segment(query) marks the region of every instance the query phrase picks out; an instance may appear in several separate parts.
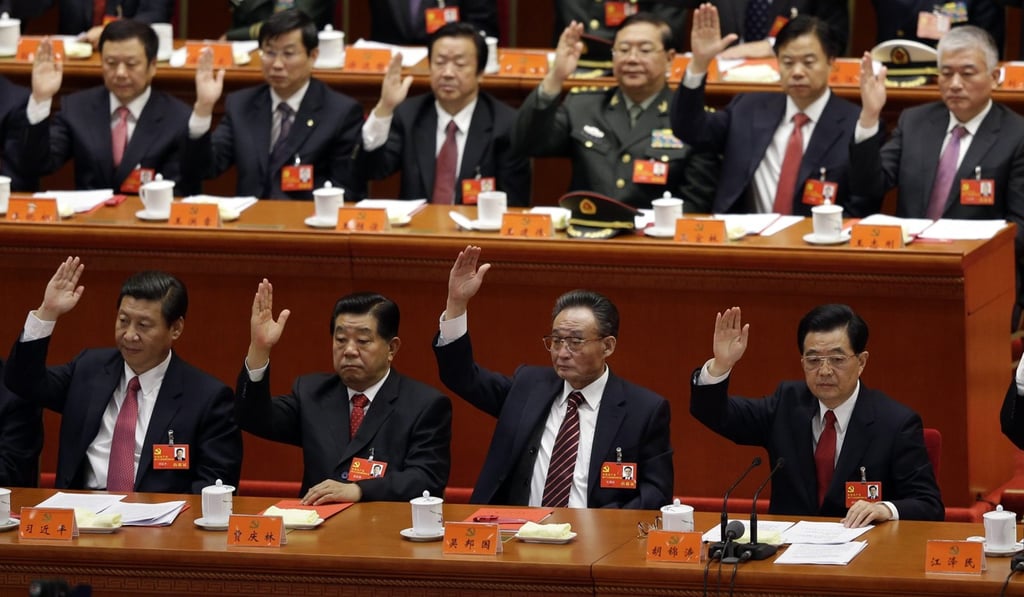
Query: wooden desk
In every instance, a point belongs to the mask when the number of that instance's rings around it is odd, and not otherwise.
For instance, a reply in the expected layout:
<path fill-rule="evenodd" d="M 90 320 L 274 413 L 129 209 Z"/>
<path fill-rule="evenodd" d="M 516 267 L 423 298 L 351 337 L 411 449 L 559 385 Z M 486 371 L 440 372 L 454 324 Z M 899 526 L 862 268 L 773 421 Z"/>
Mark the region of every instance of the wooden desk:
<path fill-rule="evenodd" d="M 69 253 L 83 257 L 85 293 L 77 309 L 60 320 L 50 347 L 50 363 L 72 359 L 83 347 L 109 344 L 119 286 L 130 273 L 147 268 L 165 269 L 182 277 L 192 296 L 185 333 L 174 349 L 233 387 L 249 341 L 248 320 L 253 293 L 260 279 L 267 276 L 275 285 L 275 309 L 292 309 L 285 335 L 273 354 L 272 391 L 283 394 L 297 375 L 331 369 L 329 325 L 331 307 L 339 296 L 355 290 L 377 290 L 395 299 L 403 313 L 396 369 L 440 388 L 430 343 L 445 301 L 448 273 L 457 252 L 471 242 L 484 247 L 483 258 L 494 265 L 470 309 L 470 327 L 479 363 L 510 375 L 519 363 L 548 364 L 540 337 L 548 332 L 553 302 L 563 292 L 584 286 L 605 293 L 618 305 L 622 318 L 618 347 L 608 363 L 618 375 L 658 391 L 672 402 L 677 495 L 718 495 L 759 450 L 736 447 L 705 429 L 688 414 L 690 372 L 709 358 L 714 314 L 726 307 L 740 304 L 751 327 L 750 346 L 734 375 L 730 390 L 749 397 L 769 394 L 782 379 L 803 379 L 794 333 L 799 320 L 813 305 L 846 301 L 865 318 L 871 330 L 870 359 L 861 380 L 918 410 L 927 426 L 941 430 L 945 446 L 939 480 L 947 506 L 970 506 L 976 493 L 993 490 L 1012 475 L 1012 459 L 993 456 L 1010 450 L 1010 444 L 998 431 L 997 414 L 1010 377 L 1007 323 L 1013 298 L 1013 230 L 1009 227 L 987 242 L 915 243 L 902 250 L 876 252 L 806 245 L 800 238 L 812 228 L 807 220 L 772 237 L 751 237 L 721 246 L 684 246 L 635 234 L 601 243 L 566 239 L 512 240 L 491 234 L 458 232 L 443 208 L 429 207 L 412 218 L 411 225 L 385 234 L 343 234 L 306 228 L 302 222 L 312 211 L 311 203 L 264 200 L 222 230 L 179 230 L 134 220 L 140 202 L 132 197 L 126 203 L 54 225 L 0 224 L 0 301 L 8 315 L 0 323 L 0 340 L 15 341 L 27 311 L 36 307 L 55 266 Z M 452 486 L 473 486 L 489 444 L 494 421 L 455 398 Z M 299 480 L 299 450 L 246 437 L 244 478 Z M 51 416 L 42 470 L 54 470 L 56 449 L 55 417 Z M 750 481 L 735 494 L 750 496 Z"/>
<path fill-rule="evenodd" d="M 16 531 L 0 534 L 0 597 L 22 597 L 32 579 L 59 577 L 73 583 L 89 583 L 97 595 L 165 596 L 170 595 L 448 595 L 700 595 L 703 565 L 646 564 L 643 541 L 636 537 L 636 522 L 652 520 L 654 511 L 556 509 L 549 522 L 570 522 L 579 537 L 567 545 L 535 545 L 506 539 L 500 556 L 442 556 L 440 543 L 413 543 L 400 539 L 399 530 L 410 526 L 409 506 L 404 503 L 359 503 L 331 518 L 315 531 L 289 531 L 287 545 L 279 549 L 228 548 L 225 532 L 207 532 L 192 526 L 202 510 L 198 496 L 183 496 L 192 505 L 170 527 L 124 527 L 114 534 L 85 534 L 67 544 L 19 541 Z M 906 595 L 955 596 L 996 595 L 1008 570 L 1007 558 L 988 558 L 988 571 L 978 578 L 924 574 L 924 542 L 930 538 L 958 539 L 982 533 L 981 524 L 896 522 L 882 525 L 863 535 L 869 546 L 848 566 L 776 566 L 770 561 L 744 563 L 737 576 L 737 595 L 877 596 Z M 235 498 L 234 512 L 253 514 L 276 502 L 273 498 Z M 35 505 L 50 494 L 47 490 L 14 490 L 12 506 Z M 445 505 L 446 520 L 463 520 L 477 507 Z M 696 529 L 709 529 L 717 522 L 718 514 L 696 513 Z M 164 494 L 134 494 L 128 501 L 164 501 L 183 497 Z M 1011 583 L 1009 595 L 1024 595 L 1020 578 Z"/>

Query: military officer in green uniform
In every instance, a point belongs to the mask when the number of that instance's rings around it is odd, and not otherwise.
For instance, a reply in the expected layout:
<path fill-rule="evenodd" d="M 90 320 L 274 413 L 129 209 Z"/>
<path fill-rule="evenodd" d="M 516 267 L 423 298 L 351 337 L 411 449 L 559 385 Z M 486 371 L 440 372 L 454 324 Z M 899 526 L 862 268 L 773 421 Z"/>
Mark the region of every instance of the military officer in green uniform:
<path fill-rule="evenodd" d="M 648 13 L 637 13 L 624 20 L 613 45 L 613 70 L 618 86 L 606 89 L 573 89 L 562 103 L 558 101 L 564 81 L 575 71 L 583 48 L 584 24 L 574 22 L 565 28 L 559 40 L 553 65 L 539 87 L 528 96 L 519 110 L 513 134 L 513 150 L 529 156 L 569 156 L 572 160 L 572 177 L 569 190 L 597 192 L 638 208 L 650 208 L 652 200 L 668 194 L 683 199 L 685 212 L 708 212 L 714 193 L 720 162 L 718 154 L 697 152 L 681 143 L 671 132 L 670 114 L 671 92 L 666 85 L 666 76 L 675 53 L 671 48 L 672 32 L 665 22 Z"/>

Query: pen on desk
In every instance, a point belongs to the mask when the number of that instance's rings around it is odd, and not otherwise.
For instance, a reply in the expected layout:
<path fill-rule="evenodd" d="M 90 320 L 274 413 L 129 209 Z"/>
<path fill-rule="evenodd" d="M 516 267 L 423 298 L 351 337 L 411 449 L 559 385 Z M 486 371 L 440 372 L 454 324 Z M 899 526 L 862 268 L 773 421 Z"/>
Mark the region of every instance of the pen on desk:
<path fill-rule="evenodd" d="M 483 515 L 479 516 L 473 516 L 473 522 L 482 522 L 502 524 L 523 524 L 529 521 L 525 519 L 519 518 L 503 518 L 496 515 Z"/>

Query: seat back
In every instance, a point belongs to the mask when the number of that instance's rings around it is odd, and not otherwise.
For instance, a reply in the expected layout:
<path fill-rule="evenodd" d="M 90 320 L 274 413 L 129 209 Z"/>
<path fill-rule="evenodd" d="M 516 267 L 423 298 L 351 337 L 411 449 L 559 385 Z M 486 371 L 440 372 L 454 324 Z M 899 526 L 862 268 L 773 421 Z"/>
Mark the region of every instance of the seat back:
<path fill-rule="evenodd" d="M 941 458 L 942 436 L 940 430 L 933 428 L 924 428 L 923 432 L 924 436 L 925 447 L 935 475 L 936 481 L 938 484 Z"/>

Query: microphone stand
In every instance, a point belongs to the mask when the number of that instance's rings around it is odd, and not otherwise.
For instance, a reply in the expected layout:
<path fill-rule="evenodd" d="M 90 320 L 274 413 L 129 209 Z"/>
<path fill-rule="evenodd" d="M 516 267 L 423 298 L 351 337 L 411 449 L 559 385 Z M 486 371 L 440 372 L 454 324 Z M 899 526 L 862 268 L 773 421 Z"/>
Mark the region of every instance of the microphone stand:
<path fill-rule="evenodd" d="M 779 550 L 777 545 L 758 543 L 757 532 L 757 503 L 760 493 L 764 488 L 775 473 L 784 466 L 784 458 L 777 458 L 776 464 L 754 494 L 749 526 L 750 530 L 750 540 L 748 544 L 735 546 L 739 556 L 747 556 L 743 561 L 750 560 L 763 560 L 769 558 Z"/>

